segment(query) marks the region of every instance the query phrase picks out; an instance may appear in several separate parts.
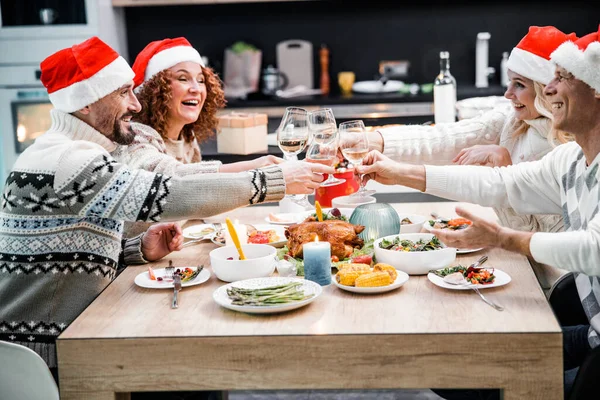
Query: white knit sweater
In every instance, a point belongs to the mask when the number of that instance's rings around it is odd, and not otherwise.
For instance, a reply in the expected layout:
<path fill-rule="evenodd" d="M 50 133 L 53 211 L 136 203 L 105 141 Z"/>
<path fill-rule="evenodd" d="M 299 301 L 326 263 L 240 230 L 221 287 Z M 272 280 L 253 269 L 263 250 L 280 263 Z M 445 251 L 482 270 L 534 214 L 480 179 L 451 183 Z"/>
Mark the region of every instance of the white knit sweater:
<path fill-rule="evenodd" d="M 526 133 L 514 138 L 511 128 L 515 120 L 514 111 L 511 106 L 500 106 L 476 118 L 463 120 L 449 124 L 437 124 L 433 126 L 408 125 L 391 127 L 379 130 L 384 140 L 384 154 L 394 160 L 413 164 L 450 165 L 453 159 L 462 149 L 475 145 L 497 144 L 508 149 L 514 165 L 526 161 L 538 160 L 553 149 L 547 138 L 552 124 L 548 117 L 525 121 L 529 126 Z M 501 224 L 518 230 L 555 232 L 563 230 L 562 217 L 553 215 L 520 215 L 510 208 L 494 208 Z"/>
<path fill-rule="evenodd" d="M 556 233 L 537 232 L 533 234 L 530 244 L 530 250 L 534 259 L 538 262 L 575 272 L 578 292 L 593 329 L 589 332 L 589 340 L 592 347 L 599 345 L 600 319 L 600 214 L 599 155 L 588 165 L 578 144 L 573 142 L 559 146 L 539 161 L 498 168 L 470 166 L 426 166 L 427 193 L 461 201 L 476 203 L 485 206 L 511 207 L 520 213 L 543 213 L 562 214 L 565 222 L 565 231 Z"/>

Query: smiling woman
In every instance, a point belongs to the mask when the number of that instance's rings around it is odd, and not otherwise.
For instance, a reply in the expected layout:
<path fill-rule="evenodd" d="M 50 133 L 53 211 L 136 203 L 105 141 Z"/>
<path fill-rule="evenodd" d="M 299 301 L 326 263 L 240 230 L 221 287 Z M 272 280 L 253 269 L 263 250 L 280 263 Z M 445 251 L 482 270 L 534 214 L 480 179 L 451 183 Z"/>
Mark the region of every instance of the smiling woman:
<path fill-rule="evenodd" d="M 202 161 L 200 144 L 216 132 L 218 125 L 217 112 L 225 106 L 224 92 L 219 78 L 210 67 L 205 66 L 200 55 L 184 37 L 179 38 L 159 40 L 148 44 L 138 55 L 133 66 L 135 91 L 141 104 L 141 110 L 137 109 L 128 114 L 120 115 L 120 123 L 133 115 L 131 126 L 134 135 L 133 142 L 118 142 L 129 146 L 120 146 L 113 154 L 116 159 L 132 167 L 179 177 L 202 173 L 233 172 L 251 171 L 276 164 L 283 161 L 273 156 L 268 156 L 245 162 L 223 165 L 217 161 Z M 147 223 L 136 223 L 125 227 L 126 236 L 133 236 L 147 228 Z M 228 185 L 229 176 L 220 178 L 224 187 Z"/>

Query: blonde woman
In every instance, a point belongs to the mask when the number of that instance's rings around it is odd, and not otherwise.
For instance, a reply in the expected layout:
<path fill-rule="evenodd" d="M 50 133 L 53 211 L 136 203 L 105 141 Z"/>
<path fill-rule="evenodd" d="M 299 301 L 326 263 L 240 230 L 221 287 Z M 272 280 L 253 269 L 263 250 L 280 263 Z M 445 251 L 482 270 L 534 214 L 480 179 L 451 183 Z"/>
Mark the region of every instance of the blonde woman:
<path fill-rule="evenodd" d="M 504 96 L 511 101 L 511 106 L 498 107 L 479 117 L 453 123 L 431 126 L 409 125 L 392 127 L 369 133 L 370 148 L 379 151 L 393 160 L 415 164 L 446 165 L 450 164 L 471 165 L 502 166 L 540 159 L 557 145 L 570 140 L 569 135 L 552 128 L 551 107 L 544 93 L 545 86 L 553 79 L 554 67 L 550 60 L 550 54 L 563 42 L 578 39 L 574 33 L 568 35 L 551 26 L 542 27 L 532 26 L 527 34 L 512 51 L 507 65 L 510 82 Z M 511 208 L 495 209 L 502 225 L 525 231 L 557 232 L 563 229 L 562 217 L 555 215 L 519 215 Z M 552 283 L 562 272 L 534 265 L 540 283 L 544 289 L 549 289 Z"/>

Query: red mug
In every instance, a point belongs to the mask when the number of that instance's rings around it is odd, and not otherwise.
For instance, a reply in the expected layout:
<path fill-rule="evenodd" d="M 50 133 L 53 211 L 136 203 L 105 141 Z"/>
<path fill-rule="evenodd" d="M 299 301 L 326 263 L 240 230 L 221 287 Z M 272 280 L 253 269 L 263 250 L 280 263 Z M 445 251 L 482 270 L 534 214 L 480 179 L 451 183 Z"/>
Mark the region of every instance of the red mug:
<path fill-rule="evenodd" d="M 354 168 L 349 169 L 341 168 L 338 173 L 333 174 L 335 178 L 346 179 L 346 182 L 337 185 L 325 187 L 319 187 L 315 192 L 315 200 L 323 207 L 332 207 L 332 200 L 338 197 L 349 195 L 359 190 L 359 180 L 358 176 L 354 174 Z M 324 179 L 327 179 L 327 174 L 324 174 Z"/>

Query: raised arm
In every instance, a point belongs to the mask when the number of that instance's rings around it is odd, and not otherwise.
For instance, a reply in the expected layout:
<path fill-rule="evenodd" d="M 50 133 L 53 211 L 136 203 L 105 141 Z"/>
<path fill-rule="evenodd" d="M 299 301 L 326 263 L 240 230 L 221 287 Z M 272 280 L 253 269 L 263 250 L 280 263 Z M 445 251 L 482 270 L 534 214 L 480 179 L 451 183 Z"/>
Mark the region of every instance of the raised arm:
<path fill-rule="evenodd" d="M 322 178 L 320 173 L 332 173 L 334 169 L 322 165 L 297 162 L 278 166 L 272 166 L 241 173 L 229 174 L 201 174 L 182 177 L 173 177 L 141 170 L 133 170 L 122 164 L 116 162 L 110 155 L 95 148 L 77 149 L 77 158 L 72 159 L 66 154 L 59 162 L 54 187 L 60 198 L 71 208 L 72 212 L 81 216 L 89 216 L 127 221 L 147 221 L 178 220 L 188 218 L 200 218 L 221 213 L 246 205 L 280 200 L 286 192 L 286 180 L 288 192 L 292 194 L 308 193 L 318 186 Z"/>
<path fill-rule="evenodd" d="M 407 125 L 384 128 L 374 132 L 369 135 L 371 149 L 377 150 L 394 160 L 414 164 L 448 165 L 452 164 L 453 160 L 462 149 L 475 145 L 498 144 L 500 140 L 500 134 L 504 125 L 511 116 L 510 108 L 502 106 L 494 109 L 478 117 L 447 124 L 437 124 L 432 126 L 412 125 Z"/>

